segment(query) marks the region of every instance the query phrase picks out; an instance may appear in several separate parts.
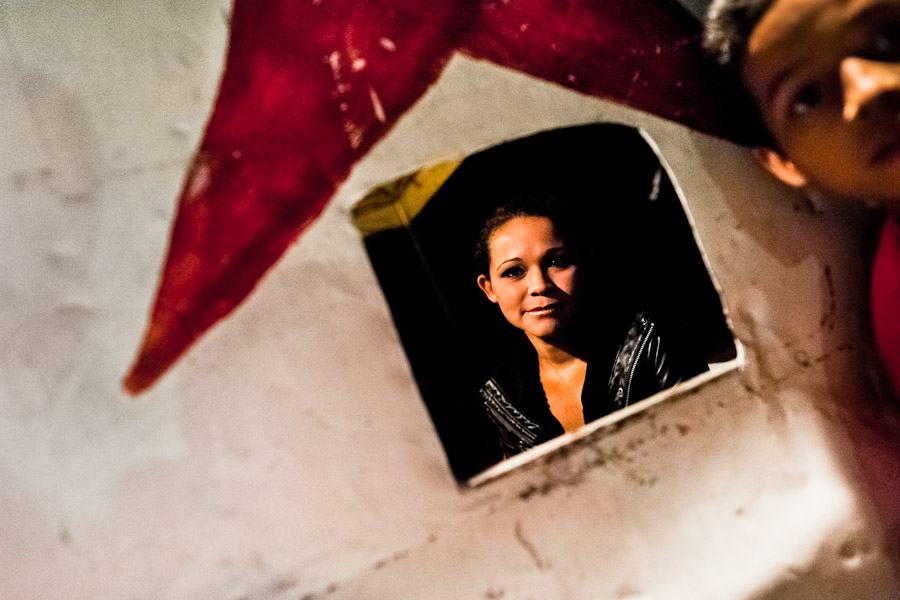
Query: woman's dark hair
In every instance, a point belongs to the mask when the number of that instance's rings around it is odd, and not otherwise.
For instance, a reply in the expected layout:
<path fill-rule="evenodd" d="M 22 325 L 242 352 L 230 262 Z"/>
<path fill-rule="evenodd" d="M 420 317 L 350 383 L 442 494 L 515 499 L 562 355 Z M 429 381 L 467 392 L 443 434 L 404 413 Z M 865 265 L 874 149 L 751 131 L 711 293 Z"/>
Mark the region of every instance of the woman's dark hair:
<path fill-rule="evenodd" d="M 490 265 L 490 241 L 494 233 L 501 227 L 513 219 L 523 217 L 544 217 L 552 222 L 557 233 L 578 253 L 580 246 L 580 238 L 575 229 L 576 219 L 570 206 L 562 198 L 551 192 L 530 192 L 516 195 L 495 210 L 485 223 L 481 231 L 475 250 L 475 260 L 479 274 L 489 275 Z"/>

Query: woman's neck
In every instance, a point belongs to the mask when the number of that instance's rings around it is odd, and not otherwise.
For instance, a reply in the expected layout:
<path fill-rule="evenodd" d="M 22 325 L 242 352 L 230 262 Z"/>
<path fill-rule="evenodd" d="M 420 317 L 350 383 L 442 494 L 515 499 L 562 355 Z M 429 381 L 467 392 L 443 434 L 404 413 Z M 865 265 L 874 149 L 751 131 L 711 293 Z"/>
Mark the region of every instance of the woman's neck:
<path fill-rule="evenodd" d="M 539 360 L 542 365 L 564 366 L 574 361 L 580 361 L 584 362 L 585 358 L 580 350 L 579 345 L 571 342 L 565 342 L 554 340 L 547 340 L 530 335 L 526 333 L 528 339 L 537 352 Z"/>
<path fill-rule="evenodd" d="M 567 432 L 575 431 L 585 424 L 583 406 L 581 397 L 585 380 L 587 363 L 571 348 L 530 336 L 528 336 L 538 355 L 540 381 L 551 413 Z"/>

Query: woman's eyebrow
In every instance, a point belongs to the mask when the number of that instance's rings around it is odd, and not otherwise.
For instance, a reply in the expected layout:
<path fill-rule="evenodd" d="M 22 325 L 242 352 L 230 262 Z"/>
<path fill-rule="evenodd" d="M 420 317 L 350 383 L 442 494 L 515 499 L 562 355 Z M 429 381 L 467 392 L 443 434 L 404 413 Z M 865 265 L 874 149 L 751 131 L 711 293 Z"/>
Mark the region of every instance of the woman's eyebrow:
<path fill-rule="evenodd" d="M 500 271 L 501 267 L 502 267 L 508 263 L 513 262 L 521 262 L 521 258 L 519 257 L 513 257 L 505 260 L 498 264 L 496 270 Z"/>

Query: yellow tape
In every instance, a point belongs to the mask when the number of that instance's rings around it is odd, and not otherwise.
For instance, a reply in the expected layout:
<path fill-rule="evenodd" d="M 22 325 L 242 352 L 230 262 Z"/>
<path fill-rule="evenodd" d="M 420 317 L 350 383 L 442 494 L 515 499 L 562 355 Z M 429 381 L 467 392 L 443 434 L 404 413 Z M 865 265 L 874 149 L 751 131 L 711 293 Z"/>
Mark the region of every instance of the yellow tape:
<path fill-rule="evenodd" d="M 447 161 L 434 166 L 421 169 L 375 189 L 355 204 L 351 211 L 351 217 L 354 225 L 365 237 L 385 230 L 408 226 L 413 218 L 421 211 L 432 197 L 458 167 L 461 161 Z"/>

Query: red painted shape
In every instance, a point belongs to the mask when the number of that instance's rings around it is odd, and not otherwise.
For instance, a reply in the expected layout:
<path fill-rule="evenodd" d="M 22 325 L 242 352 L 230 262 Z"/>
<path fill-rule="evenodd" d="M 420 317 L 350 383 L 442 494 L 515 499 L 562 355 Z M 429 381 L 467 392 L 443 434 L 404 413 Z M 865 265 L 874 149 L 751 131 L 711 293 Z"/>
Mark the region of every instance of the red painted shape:
<path fill-rule="evenodd" d="M 701 24 L 674 0 L 510 0 L 496 2 L 481 12 L 464 49 L 468 53 L 590 95 L 607 98 L 717 136 L 751 144 L 760 130 L 749 116 L 755 113 L 744 94 L 705 54 L 700 46 Z"/>
<path fill-rule="evenodd" d="M 895 395 L 900 399 L 900 309 L 900 253 L 900 224 L 895 217 L 889 217 L 883 226 L 872 267 L 870 303 L 875 341 L 883 364 L 894 388 Z"/>
<path fill-rule="evenodd" d="M 437 78 L 453 51 L 459 50 L 592 95 L 606 97 L 710 133 L 739 141 L 749 139 L 736 125 L 747 121 L 723 112 L 723 107 L 741 107 L 699 53 L 696 22 L 671 0 L 500 0 L 492 3 L 467 0 L 236 0 L 223 82 L 204 139 L 183 186 L 164 271 L 148 327 L 137 358 L 124 383 L 131 394 L 148 389 L 210 326 L 234 310 L 298 235 L 317 218 L 352 167 Z"/>

